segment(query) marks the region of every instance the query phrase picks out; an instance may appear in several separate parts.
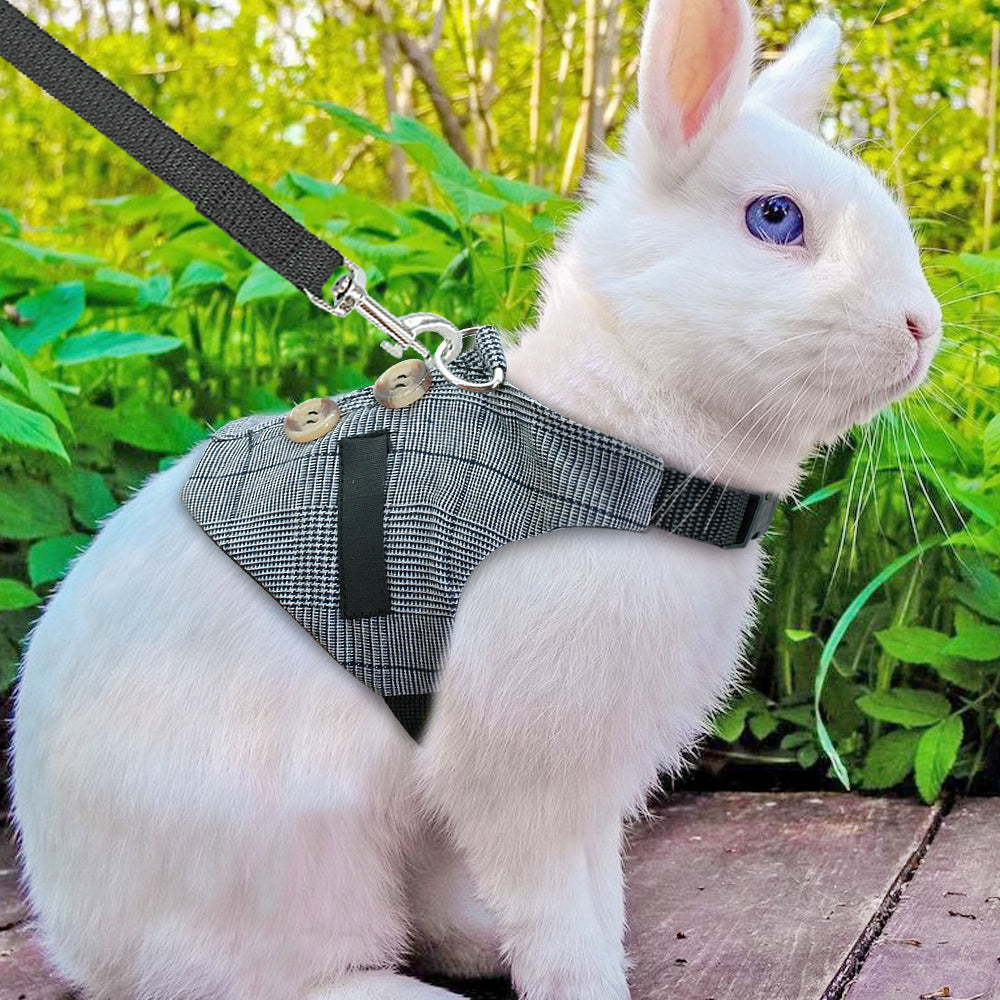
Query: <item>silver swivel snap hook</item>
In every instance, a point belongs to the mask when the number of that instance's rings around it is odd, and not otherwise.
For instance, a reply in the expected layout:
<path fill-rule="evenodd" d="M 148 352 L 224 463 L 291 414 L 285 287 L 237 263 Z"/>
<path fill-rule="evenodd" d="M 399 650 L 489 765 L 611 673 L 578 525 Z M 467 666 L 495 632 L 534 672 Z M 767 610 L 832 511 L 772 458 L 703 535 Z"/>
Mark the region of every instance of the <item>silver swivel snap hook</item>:
<path fill-rule="evenodd" d="M 428 363 L 433 365 L 447 381 L 459 387 L 473 391 L 487 391 L 498 388 L 505 381 L 505 371 L 499 367 L 495 368 L 491 379 L 484 383 L 469 382 L 452 372 L 448 365 L 461 353 L 464 333 L 448 320 L 436 314 L 424 312 L 413 313 L 397 317 L 369 295 L 366 289 L 366 275 L 359 266 L 345 258 L 344 263 L 347 273 L 338 278 L 332 289 L 333 303 L 328 303 L 307 289 L 301 289 L 309 300 L 319 308 L 336 316 L 343 318 L 355 309 L 375 326 L 390 337 L 379 345 L 394 357 L 401 358 L 406 350 L 415 350 Z M 424 333 L 435 333 L 443 338 L 434 354 L 416 338 Z"/>

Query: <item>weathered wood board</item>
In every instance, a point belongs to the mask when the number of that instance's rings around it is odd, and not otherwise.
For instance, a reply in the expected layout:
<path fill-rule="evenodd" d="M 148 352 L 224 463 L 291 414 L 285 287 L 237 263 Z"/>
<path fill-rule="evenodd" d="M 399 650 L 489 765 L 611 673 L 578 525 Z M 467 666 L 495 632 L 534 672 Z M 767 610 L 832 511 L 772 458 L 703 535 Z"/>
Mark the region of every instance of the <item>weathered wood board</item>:
<path fill-rule="evenodd" d="M 23 900 L 20 888 L 16 852 L 12 842 L 0 829 L 0 932 L 26 919 L 27 908 Z"/>
<path fill-rule="evenodd" d="M 72 1000 L 67 989 L 52 972 L 28 924 L 22 923 L 0 932 L 0 1000 Z"/>
<path fill-rule="evenodd" d="M 992 834 L 1000 828 L 1000 799 L 963 802 L 947 817 L 911 882 L 904 885 L 901 903 L 867 955 L 858 946 L 878 930 L 877 914 L 901 872 L 906 872 L 935 824 L 935 812 L 917 803 L 837 794 L 764 794 L 672 795 L 650 821 L 633 829 L 626 863 L 632 1000 L 824 1000 L 861 959 L 862 969 L 845 1000 L 913 999 L 948 985 L 954 997 L 1000 1000 L 1000 856 Z M 0 1000 L 72 1000 L 48 969 L 27 924 L 9 852 L 0 852 L 0 927 Z M 514 997 L 507 983 L 449 983 L 450 988 L 480 1000 Z"/>
<path fill-rule="evenodd" d="M 952 998 L 1000 1000 L 1000 798 L 961 801 L 946 817 L 913 879 L 905 885 L 899 902 L 865 960 L 861 971 L 849 989 L 844 1000 L 911 1000 L 949 988 Z"/>
<path fill-rule="evenodd" d="M 680 796 L 670 799 L 655 822 L 633 839 L 628 868 L 629 949 L 635 965 L 631 978 L 634 1000 L 820 1000 L 881 903 L 894 879 L 920 845 L 932 821 L 932 811 L 918 803 L 823 793 L 773 795 L 726 793 L 709 796 Z"/>

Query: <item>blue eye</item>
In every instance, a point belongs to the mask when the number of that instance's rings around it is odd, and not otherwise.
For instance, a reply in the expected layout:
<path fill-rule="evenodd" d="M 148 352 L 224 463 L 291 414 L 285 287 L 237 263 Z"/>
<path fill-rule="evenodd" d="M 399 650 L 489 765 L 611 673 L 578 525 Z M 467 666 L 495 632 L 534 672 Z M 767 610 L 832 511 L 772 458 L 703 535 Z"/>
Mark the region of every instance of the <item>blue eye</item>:
<path fill-rule="evenodd" d="M 768 195 L 760 198 L 750 204 L 746 211 L 746 222 L 748 229 L 753 236 L 763 241 L 783 245 L 803 245 L 804 223 L 801 210 L 791 198 L 783 195 Z"/>

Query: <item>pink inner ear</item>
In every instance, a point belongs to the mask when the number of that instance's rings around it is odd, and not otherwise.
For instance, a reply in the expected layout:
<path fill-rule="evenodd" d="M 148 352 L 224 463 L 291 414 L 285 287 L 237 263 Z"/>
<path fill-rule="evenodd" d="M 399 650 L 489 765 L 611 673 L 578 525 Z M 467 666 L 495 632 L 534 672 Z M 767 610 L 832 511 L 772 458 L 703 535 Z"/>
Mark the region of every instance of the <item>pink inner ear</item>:
<path fill-rule="evenodd" d="M 680 109 L 683 138 L 687 143 L 699 132 L 710 112 L 721 99 L 730 78 L 741 41 L 741 23 L 738 7 L 739 0 L 687 0 L 679 12 L 673 50 L 675 54 L 669 69 L 667 82 L 672 102 Z"/>

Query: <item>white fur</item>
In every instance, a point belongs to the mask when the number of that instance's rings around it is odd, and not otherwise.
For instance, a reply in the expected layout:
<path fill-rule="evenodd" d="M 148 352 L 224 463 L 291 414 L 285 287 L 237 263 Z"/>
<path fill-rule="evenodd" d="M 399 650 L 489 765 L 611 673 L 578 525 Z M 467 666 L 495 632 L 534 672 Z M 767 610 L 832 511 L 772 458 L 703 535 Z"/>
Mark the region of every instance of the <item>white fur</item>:
<path fill-rule="evenodd" d="M 376 695 L 348 675 L 192 522 L 178 495 L 201 450 L 196 449 L 113 516 L 52 598 L 29 643 L 16 710 L 14 793 L 25 864 L 40 929 L 58 969 L 94 997 L 160 1000 L 434 1000 L 451 994 L 392 972 L 411 952 L 424 968 L 474 975 L 509 969 L 523 1000 L 626 1000 L 621 849 L 623 818 L 640 811 L 660 769 L 676 770 L 735 682 L 762 568 L 758 546 L 728 552 L 668 534 L 569 528 L 498 549 L 474 572 L 464 592 L 428 733 L 417 748 Z M 747 90 L 739 70 L 753 56 L 747 8 L 692 0 L 653 0 L 651 25 L 729 10 L 741 40 L 720 99 L 689 144 L 647 125 L 649 101 L 664 102 L 655 73 L 645 72 L 624 156 L 607 159 L 581 213 L 547 265 L 541 319 L 510 352 L 510 381 L 563 413 L 656 452 L 675 467 L 740 487 L 790 494 L 805 455 L 922 379 L 939 338 L 940 312 L 927 288 L 904 216 L 874 178 Z M 806 246 L 778 247 L 753 240 L 742 221 L 747 203 L 770 192 L 793 195 L 806 213 Z M 829 44 L 795 56 L 809 81 L 829 75 Z M 646 42 L 644 55 L 675 66 L 689 56 Z M 907 316 L 927 334 L 919 343 L 907 329 Z"/>

